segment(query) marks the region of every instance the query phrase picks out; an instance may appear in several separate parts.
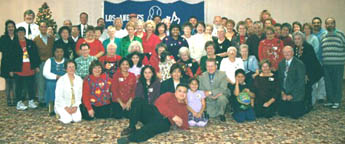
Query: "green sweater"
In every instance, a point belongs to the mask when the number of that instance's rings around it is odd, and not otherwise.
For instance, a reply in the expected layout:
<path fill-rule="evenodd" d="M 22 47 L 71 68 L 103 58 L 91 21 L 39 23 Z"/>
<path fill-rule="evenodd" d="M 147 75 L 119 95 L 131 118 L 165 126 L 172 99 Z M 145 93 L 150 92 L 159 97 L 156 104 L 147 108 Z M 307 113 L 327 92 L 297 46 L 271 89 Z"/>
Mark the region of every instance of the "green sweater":
<path fill-rule="evenodd" d="M 119 51 L 119 55 L 122 57 L 126 57 L 128 55 L 128 51 L 129 45 L 130 45 L 132 41 L 138 41 L 141 43 L 142 43 L 142 42 L 141 38 L 140 38 L 136 36 L 134 36 L 133 40 L 131 41 L 128 35 L 124 37 L 123 37 L 121 41 L 121 42 L 120 46 L 121 44 Z"/>

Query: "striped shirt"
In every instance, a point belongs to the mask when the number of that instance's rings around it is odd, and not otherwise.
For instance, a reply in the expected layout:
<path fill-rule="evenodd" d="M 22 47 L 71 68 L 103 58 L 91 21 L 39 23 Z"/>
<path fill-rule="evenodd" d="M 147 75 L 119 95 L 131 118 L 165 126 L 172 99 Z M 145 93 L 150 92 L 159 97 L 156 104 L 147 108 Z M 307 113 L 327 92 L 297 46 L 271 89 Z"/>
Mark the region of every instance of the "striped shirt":
<path fill-rule="evenodd" d="M 77 65 L 76 75 L 77 74 L 79 76 L 83 78 L 87 76 L 88 74 L 89 76 L 89 67 L 92 61 L 97 60 L 97 58 L 93 56 L 89 56 L 86 58 L 83 57 L 83 56 L 79 56 L 81 57 L 78 57 L 75 61 Z"/>
<path fill-rule="evenodd" d="M 345 37 L 343 33 L 337 30 L 333 32 L 328 32 L 328 31 L 321 36 L 321 47 L 322 51 L 323 63 L 325 65 L 344 65 L 345 63 Z"/>

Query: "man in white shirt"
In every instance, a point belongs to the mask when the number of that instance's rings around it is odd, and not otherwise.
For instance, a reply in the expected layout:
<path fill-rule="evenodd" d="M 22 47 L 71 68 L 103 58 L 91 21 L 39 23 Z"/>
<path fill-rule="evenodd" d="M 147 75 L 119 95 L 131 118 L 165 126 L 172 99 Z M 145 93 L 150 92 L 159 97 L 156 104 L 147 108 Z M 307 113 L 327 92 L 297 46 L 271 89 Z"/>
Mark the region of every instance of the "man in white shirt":
<path fill-rule="evenodd" d="M 88 26 L 87 21 L 88 23 L 88 14 L 86 12 L 82 12 L 80 15 L 80 23 L 78 27 L 79 29 L 79 36 L 84 37 L 85 37 L 85 33 Z"/>
<path fill-rule="evenodd" d="M 74 25 L 73 27 L 72 25 L 71 33 L 71 37 L 74 42 L 77 43 L 78 39 L 79 41 L 80 35 L 79 37 L 80 32 L 79 27 L 78 25 Z"/>
<path fill-rule="evenodd" d="M 115 19 L 113 23 L 114 26 L 116 30 L 115 35 L 116 38 L 122 38 L 128 35 L 128 34 L 127 30 L 123 29 L 122 30 L 123 23 L 122 19 L 118 17 L 118 18 Z"/>
<path fill-rule="evenodd" d="M 30 9 L 24 12 L 24 22 L 19 23 L 17 24 L 17 28 L 22 27 L 24 27 L 26 31 L 25 37 L 28 39 L 32 40 L 41 33 L 39 31 L 39 26 L 37 24 L 33 23 L 35 17 L 35 13 Z"/>
<path fill-rule="evenodd" d="M 97 27 L 101 27 L 102 28 L 102 32 L 99 38 L 100 41 L 102 42 L 107 39 L 109 38 L 107 29 L 105 27 L 105 22 L 103 18 L 98 18 L 97 21 L 97 25 L 96 30 L 97 28 Z"/>
<path fill-rule="evenodd" d="M 220 16 L 215 16 L 214 18 L 213 25 L 213 29 L 212 36 L 215 36 L 216 38 L 217 34 L 217 26 L 222 26 L 222 17 Z"/>

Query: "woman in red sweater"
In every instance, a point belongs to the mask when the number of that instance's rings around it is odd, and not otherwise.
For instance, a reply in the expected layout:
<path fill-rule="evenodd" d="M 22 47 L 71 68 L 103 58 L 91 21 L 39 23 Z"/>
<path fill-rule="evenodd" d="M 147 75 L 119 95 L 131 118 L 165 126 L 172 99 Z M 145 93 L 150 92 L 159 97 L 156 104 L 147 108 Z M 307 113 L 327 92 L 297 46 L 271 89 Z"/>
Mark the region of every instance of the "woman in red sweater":
<path fill-rule="evenodd" d="M 129 60 L 126 58 L 124 58 L 119 61 L 120 69 L 113 76 L 113 78 L 111 90 L 113 94 L 112 97 L 113 117 L 117 118 L 128 117 L 128 112 L 131 108 L 131 105 L 133 100 L 135 96 L 136 82 L 136 77 L 133 73 L 129 72 L 129 68 L 130 68 L 129 64 Z"/>
<path fill-rule="evenodd" d="M 110 106 L 111 93 L 110 89 L 111 83 L 111 79 L 107 74 L 103 73 L 102 69 L 102 65 L 99 61 L 95 60 L 91 64 L 89 69 L 90 75 L 84 78 L 83 85 L 82 99 L 82 103 L 81 108 L 82 118 L 86 120 L 91 120 L 94 118 L 109 118 L 111 115 L 111 104 Z"/>
<path fill-rule="evenodd" d="M 261 41 L 260 40 L 258 51 L 259 51 L 258 53 L 260 61 L 264 60 L 262 59 L 267 59 L 271 62 L 272 66 L 272 71 L 276 71 L 278 67 L 279 62 L 283 59 L 282 50 L 284 45 L 282 40 L 275 38 L 274 29 L 271 27 L 267 27 L 266 30 L 266 36 L 267 38 Z"/>
<path fill-rule="evenodd" d="M 86 31 L 86 37 L 84 38 L 79 39 L 76 44 L 76 53 L 79 55 L 81 55 L 80 50 L 80 45 L 84 43 L 87 43 L 90 47 L 90 55 L 98 58 L 102 56 L 104 56 L 103 55 L 105 51 L 102 42 L 97 39 L 95 39 L 95 31 L 94 27 L 90 26 L 89 25 Z"/>
<path fill-rule="evenodd" d="M 149 55 L 152 56 L 155 52 L 156 45 L 157 45 L 161 42 L 160 38 L 156 35 L 154 33 L 155 28 L 155 24 L 152 20 L 148 20 L 144 25 L 144 27 L 146 31 L 145 35 L 142 38 L 142 42 L 144 53 Z"/>

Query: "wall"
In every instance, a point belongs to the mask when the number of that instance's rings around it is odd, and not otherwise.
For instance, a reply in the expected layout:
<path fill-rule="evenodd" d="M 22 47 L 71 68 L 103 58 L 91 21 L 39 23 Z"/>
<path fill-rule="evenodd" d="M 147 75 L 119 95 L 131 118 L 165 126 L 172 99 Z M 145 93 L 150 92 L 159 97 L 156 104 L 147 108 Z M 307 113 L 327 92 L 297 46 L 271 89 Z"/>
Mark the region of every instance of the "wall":
<path fill-rule="evenodd" d="M 292 23 L 294 21 L 307 22 L 311 22 L 311 20 L 314 16 L 318 16 L 324 19 L 329 16 L 334 17 L 337 21 L 337 28 L 345 32 L 345 1 L 343 0 L 287 0 L 205 0 L 205 10 L 206 22 L 212 23 L 214 15 L 218 15 L 225 16 L 236 21 L 242 20 L 249 17 L 257 21 L 261 10 L 266 9 L 272 13 L 272 17 L 278 22 L 288 22 Z M 47 2 L 53 13 L 53 18 L 57 21 L 58 27 L 62 25 L 63 20 L 68 19 L 72 20 L 73 24 L 79 24 L 79 16 L 80 12 L 84 11 L 89 13 L 89 24 L 95 25 L 97 18 L 101 17 L 103 13 L 102 10 L 103 0 L 0 0 L 0 33 L 4 33 L 4 24 L 7 19 L 11 19 L 17 22 L 23 21 L 23 14 L 25 10 L 30 9 L 34 10 L 36 14 L 40 6 L 45 2 Z M 0 89 L 4 84 L 0 82 Z M 113 1 L 124 1 L 122 0 L 110 0 Z M 194 0 L 187 0 L 192 1 Z"/>

